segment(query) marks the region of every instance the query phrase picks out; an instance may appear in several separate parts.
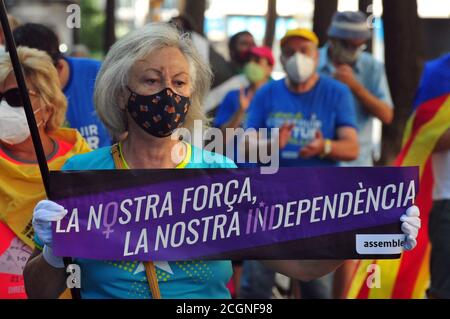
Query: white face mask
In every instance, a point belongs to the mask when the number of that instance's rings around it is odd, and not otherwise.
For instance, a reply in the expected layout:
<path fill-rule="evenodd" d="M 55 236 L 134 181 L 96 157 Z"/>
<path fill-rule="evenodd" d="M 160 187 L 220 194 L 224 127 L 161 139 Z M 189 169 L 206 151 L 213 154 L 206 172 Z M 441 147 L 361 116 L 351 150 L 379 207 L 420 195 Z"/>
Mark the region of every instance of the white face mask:
<path fill-rule="evenodd" d="M 332 60 L 339 64 L 344 64 L 353 65 L 357 61 L 361 54 L 366 48 L 365 44 L 361 45 L 355 49 L 348 49 L 342 41 L 335 40 L 330 41 L 330 46 L 332 49 L 331 54 L 332 52 Z"/>
<path fill-rule="evenodd" d="M 297 52 L 293 55 L 286 61 L 285 68 L 289 78 L 291 81 L 297 84 L 306 82 L 314 73 L 316 69 L 314 59 L 302 53 Z"/>
<path fill-rule="evenodd" d="M 29 138 L 30 132 L 27 121 L 24 108 L 22 107 L 12 107 L 3 99 L 0 104 L 0 140 L 8 144 L 13 145 L 19 144 L 23 142 Z M 41 109 L 39 109 L 33 113 L 35 114 Z"/>

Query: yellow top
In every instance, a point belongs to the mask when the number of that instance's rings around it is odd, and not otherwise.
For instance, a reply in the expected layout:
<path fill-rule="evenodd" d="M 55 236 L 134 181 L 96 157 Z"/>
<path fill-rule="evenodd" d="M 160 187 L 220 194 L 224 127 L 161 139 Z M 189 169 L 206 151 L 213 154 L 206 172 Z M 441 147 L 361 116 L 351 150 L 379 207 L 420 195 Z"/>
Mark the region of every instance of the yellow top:
<path fill-rule="evenodd" d="M 182 162 L 179 163 L 176 167 L 176 169 L 181 169 L 186 168 L 190 161 L 192 156 L 192 148 L 191 144 L 185 143 L 187 151 L 186 150 L 186 155 Z M 130 168 L 123 155 L 122 150 L 122 146 L 120 142 L 119 144 L 119 151 L 120 157 L 122 160 L 123 164 L 126 169 L 130 169 Z"/>
<path fill-rule="evenodd" d="M 32 225 L 32 216 L 34 208 L 39 201 L 45 199 L 46 196 L 38 164 L 17 164 L 0 157 L 0 222 L 4 223 L 29 247 L 34 248 L 33 232 Z M 76 130 L 63 128 L 51 134 L 53 138 L 67 142 L 74 146 L 67 153 L 62 156 L 53 159 L 47 163 L 50 170 L 60 170 L 68 159 L 75 155 L 86 153 L 90 151 L 89 145 Z"/>

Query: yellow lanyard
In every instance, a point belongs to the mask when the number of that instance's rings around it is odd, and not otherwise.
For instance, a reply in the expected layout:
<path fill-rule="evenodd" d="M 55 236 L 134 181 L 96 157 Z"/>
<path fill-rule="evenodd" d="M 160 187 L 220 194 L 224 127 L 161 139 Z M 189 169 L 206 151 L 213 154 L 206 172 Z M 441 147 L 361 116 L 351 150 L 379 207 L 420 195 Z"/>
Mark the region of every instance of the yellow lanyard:
<path fill-rule="evenodd" d="M 158 282 L 157 277 L 155 266 L 153 262 L 144 262 L 145 269 L 146 271 L 147 279 L 153 299 L 161 299 L 161 295 Z M 130 169 L 124 158 L 122 152 L 120 144 L 116 144 L 112 146 L 111 151 L 115 165 L 116 169 Z"/>

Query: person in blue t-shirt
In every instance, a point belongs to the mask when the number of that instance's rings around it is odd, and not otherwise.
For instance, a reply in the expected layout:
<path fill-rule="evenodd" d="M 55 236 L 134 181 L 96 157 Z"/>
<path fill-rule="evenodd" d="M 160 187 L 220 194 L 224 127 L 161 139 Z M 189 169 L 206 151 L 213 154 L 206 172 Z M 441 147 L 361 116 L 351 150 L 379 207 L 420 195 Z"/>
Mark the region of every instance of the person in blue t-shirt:
<path fill-rule="evenodd" d="M 99 71 L 101 66 L 101 62 L 95 60 L 84 58 L 74 58 L 64 57 L 60 62 L 62 66 L 60 70 L 60 74 L 65 74 L 68 78 L 63 90 L 68 100 L 68 105 L 67 120 L 69 125 L 78 129 L 83 137 L 86 139 L 92 149 L 95 149 L 111 145 L 111 139 L 106 129 L 97 116 L 95 112 L 93 97 L 96 76 Z"/>
<path fill-rule="evenodd" d="M 250 83 L 248 87 L 230 91 L 225 97 L 218 109 L 214 122 L 214 127 L 227 128 L 236 128 L 241 127 L 245 116 L 245 114 L 256 91 L 270 80 L 275 61 L 271 49 L 267 47 L 253 47 L 249 53 L 249 62 L 244 66 L 243 71 L 244 74 Z"/>
<path fill-rule="evenodd" d="M 348 161 L 356 159 L 358 155 L 358 141 L 356 125 L 354 100 L 349 89 L 343 84 L 331 78 L 319 75 L 317 71 L 318 59 L 318 39 L 314 33 L 305 29 L 296 29 L 287 32 L 286 36 L 281 40 L 281 48 L 282 52 L 281 61 L 287 74 L 285 79 L 268 83 L 257 92 L 249 107 L 246 124 L 246 128 L 280 128 L 280 166 L 335 166 L 340 161 Z"/>
<path fill-rule="evenodd" d="M 358 155 L 358 138 L 357 134 L 354 101 L 350 91 L 345 85 L 329 77 L 319 75 L 317 71 L 319 54 L 318 49 L 318 39 L 314 32 L 306 29 L 295 29 L 287 32 L 281 41 L 281 62 L 287 74 L 285 79 L 268 83 L 257 92 L 250 105 L 247 116 L 246 127 L 258 129 L 263 128 L 279 128 L 280 167 L 307 166 L 337 166 L 339 161 L 348 161 L 356 159 Z M 270 298 L 274 279 L 274 272 L 257 261 L 244 261 L 241 290 L 241 298 Z M 325 298 L 329 296 L 324 279 L 320 279 L 309 283 L 301 283 L 302 292 L 306 295 L 306 288 L 314 298 Z"/>
<path fill-rule="evenodd" d="M 17 46 L 25 46 L 47 52 L 50 55 L 59 74 L 61 85 L 68 101 L 67 124 L 72 128 L 77 129 L 86 140 L 92 149 L 95 149 L 111 145 L 112 140 L 105 127 L 99 119 L 95 111 L 93 95 L 96 78 L 101 66 L 101 62 L 92 59 L 63 57 L 59 49 L 59 43 L 57 35 L 49 28 L 41 24 L 27 23 L 17 28 L 13 33 Z"/>
<path fill-rule="evenodd" d="M 214 126 L 220 128 L 225 134 L 228 127 L 234 129 L 242 127 L 250 103 L 256 91 L 270 80 L 275 61 L 271 49 L 267 47 L 255 47 L 250 50 L 249 62 L 244 66 L 243 73 L 251 84 L 247 87 L 243 87 L 239 89 L 230 91 L 219 106 L 214 121 Z M 249 163 L 247 160 L 244 164 L 238 161 L 237 150 L 237 138 L 233 136 L 235 144 L 234 155 L 234 160 L 239 167 L 253 167 L 257 163 Z M 230 147 L 231 137 L 227 137 L 226 147 Z"/>

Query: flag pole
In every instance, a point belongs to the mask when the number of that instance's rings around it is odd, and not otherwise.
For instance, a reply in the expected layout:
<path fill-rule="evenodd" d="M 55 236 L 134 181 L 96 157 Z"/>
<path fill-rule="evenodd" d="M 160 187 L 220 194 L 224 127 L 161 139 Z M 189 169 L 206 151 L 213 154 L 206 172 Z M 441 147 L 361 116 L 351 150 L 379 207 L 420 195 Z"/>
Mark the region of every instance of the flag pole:
<path fill-rule="evenodd" d="M 47 159 L 43 148 L 34 114 L 23 72 L 18 55 L 13 35 L 9 24 L 6 7 L 4 1 L 5 0 L 0 0 L 0 19 L 5 38 L 6 44 L 8 50 L 23 104 L 29 128 L 39 167 L 43 183 L 47 197 L 50 197 L 49 176 L 49 169 L 47 163 Z M 79 289 L 71 289 L 72 297 L 74 299 L 81 299 Z M 73 263 L 71 257 L 64 257 L 63 259 L 66 268 Z"/>

